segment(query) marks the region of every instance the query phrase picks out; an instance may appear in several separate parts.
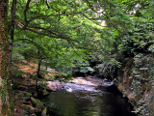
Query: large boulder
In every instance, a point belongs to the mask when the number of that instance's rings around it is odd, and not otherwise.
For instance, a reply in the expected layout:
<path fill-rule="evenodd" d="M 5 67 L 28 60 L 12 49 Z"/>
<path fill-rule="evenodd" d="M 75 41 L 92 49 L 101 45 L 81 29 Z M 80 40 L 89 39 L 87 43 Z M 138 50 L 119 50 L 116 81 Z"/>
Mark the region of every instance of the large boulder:
<path fill-rule="evenodd" d="M 99 86 L 97 84 L 93 83 L 90 81 L 89 81 L 82 77 L 78 77 L 76 78 L 72 78 L 72 80 L 70 82 L 81 84 L 92 86 Z"/>
<path fill-rule="evenodd" d="M 94 77 L 95 78 L 91 77 L 85 77 L 86 80 L 91 82 L 97 85 L 98 86 L 102 85 L 104 82 L 104 80 L 100 78 Z"/>
<path fill-rule="evenodd" d="M 20 107 L 25 111 L 27 111 L 29 113 L 34 113 L 38 112 L 37 108 L 34 108 L 33 106 L 22 104 Z"/>
<path fill-rule="evenodd" d="M 50 81 L 46 82 L 47 84 L 48 89 L 52 91 L 56 91 L 61 88 L 61 83 L 57 80 L 53 80 L 55 81 Z"/>

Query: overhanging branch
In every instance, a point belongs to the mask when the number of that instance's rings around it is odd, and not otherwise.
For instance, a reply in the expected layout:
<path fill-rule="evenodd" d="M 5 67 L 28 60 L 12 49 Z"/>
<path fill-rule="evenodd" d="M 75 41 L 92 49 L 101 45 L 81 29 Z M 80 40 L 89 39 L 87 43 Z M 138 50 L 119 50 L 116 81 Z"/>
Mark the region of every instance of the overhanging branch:
<path fill-rule="evenodd" d="M 31 18 L 28 22 L 29 23 L 34 20 L 37 19 L 41 18 L 42 17 L 48 17 L 55 16 L 53 17 L 60 16 L 64 16 L 77 14 L 81 14 L 81 12 L 75 12 L 77 13 L 73 13 L 61 14 L 57 14 L 45 15 L 39 15 Z"/>
<path fill-rule="evenodd" d="M 29 7 L 31 0 L 28 0 L 26 4 L 26 7 L 24 11 L 24 18 L 25 24 L 23 28 L 26 28 L 28 25 L 29 24 L 27 18 L 27 14 L 26 14 L 29 8 Z"/>
<path fill-rule="evenodd" d="M 14 19 L 14 21 L 17 23 L 15 23 L 20 29 L 24 30 L 28 30 L 34 33 L 45 36 L 59 39 L 63 39 L 69 41 L 73 41 L 79 43 L 79 41 L 71 39 L 71 37 L 64 37 L 60 35 L 51 35 L 43 33 L 42 33 L 38 31 L 28 27 L 24 28 L 24 25 L 18 21 Z"/>

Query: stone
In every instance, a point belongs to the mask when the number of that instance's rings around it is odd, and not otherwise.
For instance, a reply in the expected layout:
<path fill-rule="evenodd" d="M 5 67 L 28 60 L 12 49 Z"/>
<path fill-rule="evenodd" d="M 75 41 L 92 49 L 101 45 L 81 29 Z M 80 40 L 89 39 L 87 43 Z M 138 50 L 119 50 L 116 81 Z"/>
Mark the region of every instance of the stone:
<path fill-rule="evenodd" d="M 69 82 L 71 82 L 81 84 L 92 86 L 98 86 L 98 85 L 91 82 L 92 81 L 88 81 L 84 78 L 82 77 L 79 77 L 75 78 L 71 78 L 74 79 Z"/>
<path fill-rule="evenodd" d="M 29 105 L 22 104 L 20 107 L 24 110 L 30 113 L 34 113 L 38 111 L 33 107 Z"/>
<path fill-rule="evenodd" d="M 34 107 L 38 108 L 39 109 L 44 109 L 44 107 L 43 103 L 39 100 L 32 97 L 31 96 L 31 101 Z"/>
<path fill-rule="evenodd" d="M 141 68 L 138 70 L 148 70 L 148 68 Z"/>
<path fill-rule="evenodd" d="M 43 96 L 45 96 L 49 95 L 49 92 L 45 90 L 43 90 Z"/>
<path fill-rule="evenodd" d="M 41 114 L 42 116 L 46 116 L 47 111 L 47 107 L 45 107 Z"/>
<path fill-rule="evenodd" d="M 61 83 L 57 80 L 53 80 L 55 81 L 50 81 L 46 82 L 47 84 L 48 89 L 52 91 L 56 91 L 61 88 Z"/>
<path fill-rule="evenodd" d="M 103 84 L 104 82 L 105 81 L 99 78 L 94 77 L 96 78 L 88 77 L 84 78 L 88 81 L 89 81 L 97 85 L 98 86 Z"/>

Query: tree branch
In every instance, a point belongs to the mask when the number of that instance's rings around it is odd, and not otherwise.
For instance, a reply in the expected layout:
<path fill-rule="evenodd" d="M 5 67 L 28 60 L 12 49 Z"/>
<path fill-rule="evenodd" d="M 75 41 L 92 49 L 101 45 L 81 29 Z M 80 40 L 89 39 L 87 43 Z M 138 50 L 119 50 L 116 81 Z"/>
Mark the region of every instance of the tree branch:
<path fill-rule="evenodd" d="M 29 23 L 27 19 L 27 14 L 26 14 L 29 8 L 29 7 L 31 0 L 28 0 L 26 4 L 26 7 L 24 11 L 24 18 L 25 24 L 23 28 L 26 28 L 27 27 Z"/>
<path fill-rule="evenodd" d="M 39 32 L 39 31 L 32 29 L 28 27 L 24 28 L 24 25 L 16 20 L 14 18 L 14 22 L 15 21 L 17 26 L 21 29 L 26 30 L 28 30 L 37 34 L 45 36 L 59 39 L 63 39 L 69 41 L 73 41 L 78 43 L 80 42 L 76 40 L 72 40 L 71 37 L 67 37 L 67 38 L 60 35 L 56 35 L 55 33 L 55 35 L 51 35 Z M 40 26 L 40 28 L 41 28 L 41 27 Z"/>
<path fill-rule="evenodd" d="M 75 12 L 77 13 L 73 13 L 61 14 L 57 14 L 45 15 L 39 15 L 35 17 L 32 17 L 28 22 L 29 24 L 32 20 L 37 19 L 43 17 L 47 17 L 56 16 L 54 17 L 59 16 L 64 16 L 77 14 L 81 14 L 81 12 Z"/>
<path fill-rule="evenodd" d="M 48 29 L 41 27 L 37 27 L 33 26 L 30 28 L 40 29 L 44 30 L 57 36 L 59 36 L 57 34 Z"/>
<path fill-rule="evenodd" d="M 63 39 L 69 41 L 73 41 L 78 43 L 80 42 L 76 40 L 72 40 L 71 37 L 63 37 L 62 35 L 58 34 L 55 33 L 45 28 L 41 27 L 34 27 L 32 28 L 40 29 L 48 31 L 48 32 L 53 34 L 54 35 L 44 34 L 46 33 L 41 33 L 38 31 L 34 30 L 30 28 L 27 29 L 35 33 L 46 36 L 55 38 L 59 39 Z"/>
<path fill-rule="evenodd" d="M 48 0 L 45 1 L 45 2 L 49 10 L 49 8 L 50 8 L 48 4 Z"/>

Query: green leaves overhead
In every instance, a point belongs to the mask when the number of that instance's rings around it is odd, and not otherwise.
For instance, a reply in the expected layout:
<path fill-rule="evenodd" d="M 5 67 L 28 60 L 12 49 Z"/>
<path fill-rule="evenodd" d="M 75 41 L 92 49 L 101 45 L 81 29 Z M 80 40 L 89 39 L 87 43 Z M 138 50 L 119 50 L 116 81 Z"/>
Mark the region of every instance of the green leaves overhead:
<path fill-rule="evenodd" d="M 137 0 L 133 1 L 125 0 L 103 0 L 101 1 L 95 0 L 45 0 L 19 0 L 16 5 L 15 32 L 15 48 L 18 52 L 19 46 L 17 44 L 26 43 L 27 47 L 31 47 L 36 53 L 32 52 L 37 56 L 37 49 L 40 49 L 44 59 L 51 60 L 56 64 L 58 62 L 62 64 L 65 62 L 65 64 L 72 64 L 73 59 L 81 59 L 83 60 L 91 58 L 101 60 L 117 58 L 115 57 L 118 55 L 130 56 L 136 54 L 142 50 L 146 48 L 146 52 L 153 44 L 153 31 L 154 27 L 153 12 L 153 7 L 154 3 L 150 0 Z"/>

